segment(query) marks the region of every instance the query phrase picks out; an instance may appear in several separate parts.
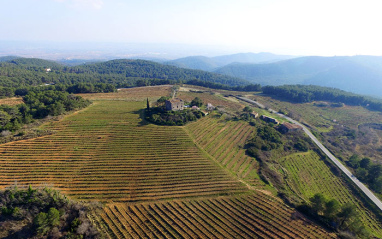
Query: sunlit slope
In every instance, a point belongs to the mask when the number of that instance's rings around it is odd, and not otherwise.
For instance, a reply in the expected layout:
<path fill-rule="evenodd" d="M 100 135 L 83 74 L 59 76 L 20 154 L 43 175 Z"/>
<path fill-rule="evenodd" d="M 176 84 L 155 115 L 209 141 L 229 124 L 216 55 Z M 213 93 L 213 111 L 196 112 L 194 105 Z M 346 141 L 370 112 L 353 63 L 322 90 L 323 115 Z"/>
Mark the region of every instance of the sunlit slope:
<path fill-rule="evenodd" d="M 258 167 L 258 162 L 253 158 L 246 155 L 244 147 L 246 140 L 250 137 L 253 132 L 254 128 L 244 121 L 227 121 L 214 115 L 204 118 L 195 123 L 187 125 L 186 129 L 197 144 L 226 168 L 239 178 L 244 180 L 251 185 L 259 188 L 259 189 L 264 187 L 264 183 L 259 178 L 257 173 Z"/>
<path fill-rule="evenodd" d="M 45 137 L 5 144 L 0 146 L 0 188 L 15 184 L 39 186 L 47 184 L 58 188 L 64 193 L 74 198 L 91 200 L 131 202 L 176 198 L 215 195 L 224 195 L 245 192 L 247 188 L 234 179 L 213 162 L 202 154 L 182 128 L 147 125 L 140 119 L 140 110 L 145 107 L 145 102 L 105 101 L 98 101 L 88 108 L 66 118 L 61 121 L 52 123 L 45 127 L 56 131 L 56 134 Z"/>
<path fill-rule="evenodd" d="M 249 195 L 190 200 L 174 200 L 166 202 L 129 205 L 122 203 L 111 204 L 104 209 L 104 213 L 99 216 L 98 221 L 102 221 L 108 225 L 112 237 L 117 238 L 321 238 L 335 238 L 335 234 L 329 234 L 316 225 L 305 219 L 298 213 L 289 208 L 284 204 L 276 199 L 259 192 Z"/>
<path fill-rule="evenodd" d="M 356 205 L 357 208 L 361 216 L 361 219 L 366 227 L 376 235 L 380 237 L 382 236 L 382 225 L 363 207 L 361 202 L 357 200 L 350 190 L 347 185 L 343 183 L 340 179 L 332 173 L 330 169 L 320 158 L 315 152 L 308 152 L 306 153 L 296 153 L 280 159 L 281 164 L 285 167 L 287 174 L 288 185 L 292 191 L 301 197 L 307 200 L 315 194 L 318 193 L 322 193 L 327 199 L 336 199 L 342 204 L 350 203 Z"/>

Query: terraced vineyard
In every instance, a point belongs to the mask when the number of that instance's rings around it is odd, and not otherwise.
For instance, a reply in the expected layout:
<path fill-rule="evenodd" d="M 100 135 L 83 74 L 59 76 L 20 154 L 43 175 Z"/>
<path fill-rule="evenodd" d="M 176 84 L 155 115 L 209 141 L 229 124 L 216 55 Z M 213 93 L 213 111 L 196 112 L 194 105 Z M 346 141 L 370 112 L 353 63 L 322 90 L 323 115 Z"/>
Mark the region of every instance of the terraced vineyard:
<path fill-rule="evenodd" d="M 382 231 L 381 224 L 376 221 L 365 209 L 357 199 L 352 194 L 350 190 L 339 178 L 333 175 L 329 168 L 320 158 L 315 152 L 310 152 L 306 153 L 301 153 L 295 154 L 285 157 L 280 160 L 290 174 L 288 177 L 291 189 L 298 195 L 307 200 L 315 194 L 320 193 L 331 199 L 337 199 L 342 204 L 350 202 L 358 207 L 362 220 L 366 226 L 378 236 L 382 237 Z"/>
<path fill-rule="evenodd" d="M 334 234 L 328 234 L 324 231 L 278 201 L 261 193 L 256 193 L 249 196 L 222 197 L 209 199 L 197 200 L 176 200 L 167 202 L 146 204 L 129 205 L 117 203 L 105 208 L 105 213 L 100 216 L 102 220 L 108 223 L 110 229 L 116 238 L 335 238 Z"/>
<path fill-rule="evenodd" d="M 45 127 L 58 132 L 56 134 L 31 140 L 5 144 L 0 146 L 0 187 L 3 188 L 12 184 L 31 184 L 35 186 L 40 186 L 46 183 L 58 188 L 64 193 L 78 199 L 109 201 L 139 201 L 186 197 L 229 194 L 245 192 L 246 188 L 240 183 L 234 180 L 226 173 L 220 170 L 216 164 L 202 155 L 197 148 L 181 128 L 161 127 L 150 125 L 143 125 L 139 116 L 139 110 L 145 107 L 145 102 L 103 101 L 97 103 L 82 111 L 59 122 L 55 122 Z"/>
<path fill-rule="evenodd" d="M 171 90 L 172 86 L 166 85 L 161 85 L 159 86 L 139 87 L 118 89 L 118 91 L 113 93 L 97 93 L 77 94 L 83 97 L 92 100 L 120 100 L 137 101 L 141 101 L 147 98 L 151 100 L 156 100 L 162 96 L 167 96 L 171 94 Z"/>
<path fill-rule="evenodd" d="M 197 144 L 201 147 L 213 157 L 222 165 L 228 169 L 238 177 L 244 180 L 248 183 L 259 188 L 264 188 L 264 183 L 259 178 L 257 173 L 258 167 L 258 162 L 253 158 L 246 155 L 243 147 L 247 139 L 253 132 L 253 128 L 246 121 L 228 121 L 228 122 L 212 116 L 201 119 L 197 122 L 190 124 L 186 127 Z"/>
<path fill-rule="evenodd" d="M 75 199 L 106 202 L 104 212 L 99 215 L 92 214 L 92 219 L 109 234 L 109 238 L 207 238 L 326 238 L 335 237 L 312 223 L 274 197 L 252 190 L 221 168 L 222 165 L 259 189 L 264 187 L 257 178 L 256 163 L 246 156 L 240 147 L 251 132 L 250 127 L 243 121 L 223 123 L 210 116 L 186 127 L 171 127 L 148 124 L 139 117 L 147 102 L 121 98 L 120 100 L 108 100 L 97 101 L 90 107 L 44 126 L 46 129 L 55 130 L 55 134 L 33 139 L 0 145 L 0 189 L 14 184 L 40 186 L 52 186 Z M 198 148 L 188 134 L 193 135 L 198 143 Z M 219 161 L 220 165 L 210 158 L 212 157 Z"/>

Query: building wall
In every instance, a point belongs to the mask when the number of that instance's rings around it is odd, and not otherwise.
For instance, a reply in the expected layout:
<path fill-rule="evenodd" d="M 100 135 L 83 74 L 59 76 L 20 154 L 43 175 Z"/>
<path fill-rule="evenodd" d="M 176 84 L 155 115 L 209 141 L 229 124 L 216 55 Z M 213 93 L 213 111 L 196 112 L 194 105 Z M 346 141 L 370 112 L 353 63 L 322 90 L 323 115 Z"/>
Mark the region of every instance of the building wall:
<path fill-rule="evenodd" d="M 177 102 L 166 101 L 165 103 L 166 105 L 166 110 L 169 111 L 171 110 L 176 111 L 183 110 L 184 108 L 184 103 L 183 101 Z"/>

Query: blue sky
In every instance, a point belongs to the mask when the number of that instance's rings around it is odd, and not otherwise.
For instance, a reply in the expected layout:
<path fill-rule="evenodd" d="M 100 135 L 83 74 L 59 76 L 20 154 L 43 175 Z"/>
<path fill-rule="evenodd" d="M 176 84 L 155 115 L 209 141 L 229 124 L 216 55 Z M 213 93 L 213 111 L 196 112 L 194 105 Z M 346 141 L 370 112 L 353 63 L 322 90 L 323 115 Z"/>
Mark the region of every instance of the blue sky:
<path fill-rule="evenodd" d="M 200 45 L 215 45 L 235 48 L 239 51 L 267 51 L 277 53 L 303 55 L 350 55 L 359 54 L 382 55 L 382 34 L 379 25 L 382 20 L 380 0 L 323 0 L 317 1 L 301 0 L 192 0 L 83 0 L 0 0 L 0 40 L 75 42 L 115 42 L 138 43 L 170 43 Z"/>

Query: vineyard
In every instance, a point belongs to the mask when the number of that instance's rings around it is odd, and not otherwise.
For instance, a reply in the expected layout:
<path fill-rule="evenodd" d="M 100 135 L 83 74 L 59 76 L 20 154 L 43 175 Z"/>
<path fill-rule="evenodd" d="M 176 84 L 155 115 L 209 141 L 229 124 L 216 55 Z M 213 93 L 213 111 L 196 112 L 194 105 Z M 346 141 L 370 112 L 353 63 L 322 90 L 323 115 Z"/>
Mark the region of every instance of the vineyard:
<path fill-rule="evenodd" d="M 120 100 L 137 101 L 141 101 L 144 99 L 148 98 L 152 100 L 156 99 L 162 96 L 170 96 L 172 86 L 166 85 L 160 85 L 162 86 L 139 87 L 118 89 L 117 92 L 111 93 L 95 93 L 81 94 L 77 94 L 87 99 L 94 100 Z"/>
<path fill-rule="evenodd" d="M 267 189 L 257 175 L 258 163 L 246 155 L 242 147 L 253 129 L 246 121 L 223 121 L 211 115 L 184 127 L 155 126 L 142 120 L 143 110 L 146 105 L 145 98 L 150 96 L 152 100 L 162 95 L 169 95 L 170 88 L 161 87 L 162 93 L 154 93 L 151 87 L 146 94 L 140 89 L 135 92 L 129 89 L 124 93 L 113 93 L 115 97 L 96 101 L 87 108 L 65 117 L 61 120 L 45 124 L 43 128 L 53 131 L 52 135 L 0 145 L 0 188 L 3 189 L 11 185 L 52 186 L 71 198 L 86 201 L 100 201 L 105 203 L 103 213 L 91 215 L 92 220 L 112 238 L 335 238 L 335 234 L 330 234 L 310 221 L 275 197 L 264 194 L 261 189 Z M 366 213 L 364 218 L 370 221 L 370 225 L 378 226 Z M 251 190 L 238 179 L 242 179 L 257 190 Z M 94 98 L 99 97 L 90 93 L 87 97 Z"/>
<path fill-rule="evenodd" d="M 288 184 L 295 193 L 306 200 L 307 200 L 315 194 L 317 193 L 321 193 L 326 197 L 332 199 L 337 199 L 342 205 L 349 202 L 357 206 L 358 210 L 361 214 L 362 220 L 366 226 L 378 236 L 382 236 L 382 231 L 381 224 L 376 221 L 361 205 L 361 202 L 355 198 L 350 190 L 338 177 L 334 176 L 330 169 L 320 158 L 316 153 L 312 152 L 301 153 L 290 155 L 281 159 L 280 160 L 289 173 L 288 177 L 289 181 Z"/>
<path fill-rule="evenodd" d="M 218 162 L 229 170 L 239 178 L 244 180 L 248 183 L 259 188 L 264 188 L 264 183 L 259 178 L 257 173 L 258 167 L 258 163 L 254 158 L 247 156 L 243 147 L 247 139 L 253 132 L 254 127 L 250 126 L 246 121 L 225 121 L 212 116 L 204 118 L 197 122 L 188 125 L 187 128 L 197 144 L 218 161 Z"/>
<path fill-rule="evenodd" d="M 46 183 L 59 189 L 65 194 L 77 199 L 108 201 L 122 201 L 131 202 L 172 198 L 189 197 L 213 195 L 221 195 L 244 192 L 246 188 L 223 171 L 213 162 L 205 157 L 201 153 L 181 128 L 161 127 L 142 123 L 139 112 L 145 106 L 145 102 L 103 101 L 96 103 L 88 108 L 62 120 L 45 126 L 48 129 L 56 131 L 54 135 L 23 141 L 5 144 L 0 146 L 0 173 L 1 177 L 0 186 L 3 188 L 12 184 L 40 186 Z"/>
<path fill-rule="evenodd" d="M 101 219 L 108 224 L 110 229 L 116 238 L 334 238 L 336 235 L 329 234 L 310 222 L 304 219 L 300 214 L 293 211 L 277 200 L 261 193 L 256 193 L 249 196 L 222 197 L 198 200 L 175 200 L 167 202 L 155 203 L 147 204 L 129 205 L 118 203 L 110 205 L 104 209 L 104 214 L 100 215 Z"/>
<path fill-rule="evenodd" d="M 225 98 L 219 94 L 212 93 L 210 92 L 199 93 L 191 92 L 182 91 L 178 92 L 177 97 L 181 98 L 186 101 L 190 102 L 196 97 L 198 97 L 202 100 L 204 104 L 210 103 L 215 106 L 218 106 L 223 107 L 230 110 L 241 110 L 244 106 L 243 104 L 229 100 Z"/>

